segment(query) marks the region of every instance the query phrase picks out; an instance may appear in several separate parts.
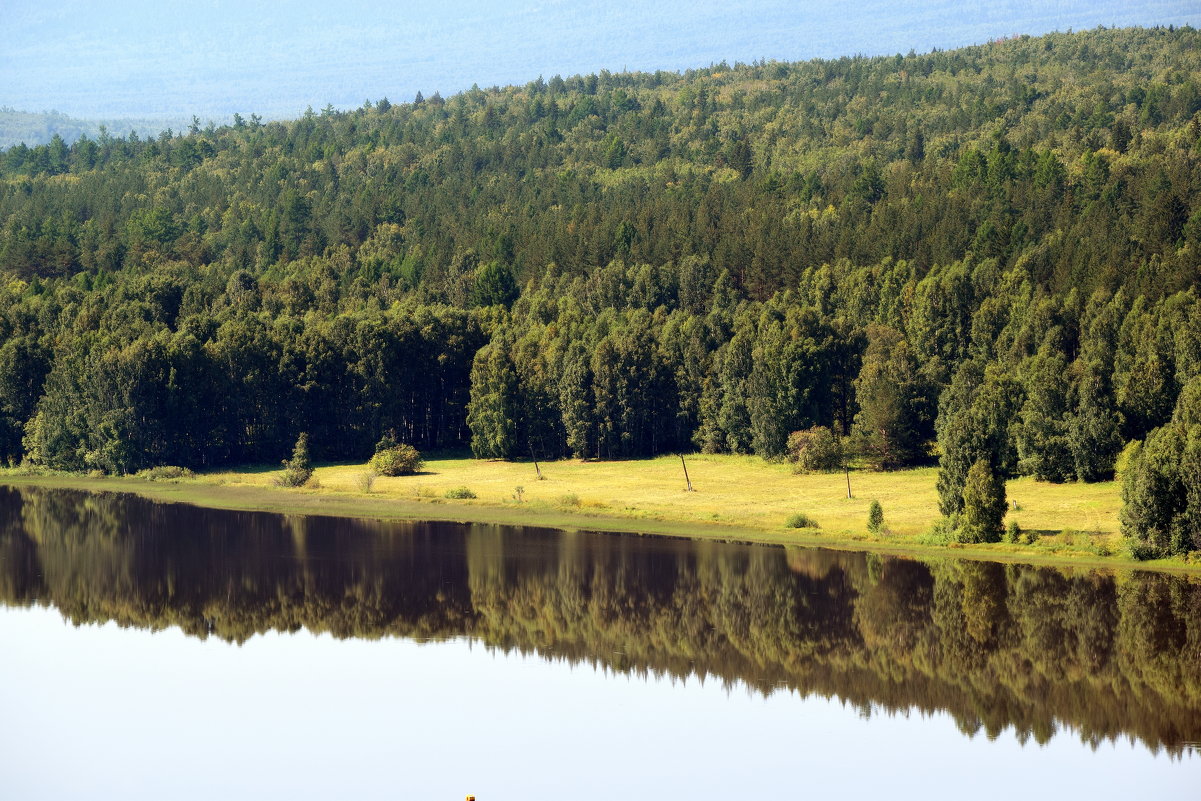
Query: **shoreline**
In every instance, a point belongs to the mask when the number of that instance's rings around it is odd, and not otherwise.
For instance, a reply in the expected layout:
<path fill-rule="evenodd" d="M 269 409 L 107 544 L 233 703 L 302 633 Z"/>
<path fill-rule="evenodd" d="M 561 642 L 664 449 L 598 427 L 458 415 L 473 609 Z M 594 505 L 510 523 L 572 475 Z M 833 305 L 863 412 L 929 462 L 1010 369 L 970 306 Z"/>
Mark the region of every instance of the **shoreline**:
<path fill-rule="evenodd" d="M 486 500 L 464 501 L 425 497 L 398 497 L 394 494 L 347 492 L 327 487 L 291 489 L 260 483 L 228 483 L 210 474 L 191 478 L 150 480 L 134 477 L 95 477 L 67 474 L 25 475 L 0 471 L 0 484 L 15 487 L 34 487 L 134 494 L 151 500 L 235 511 L 312 515 L 390 521 L 428 521 L 539 527 L 560 530 L 683 538 L 701 541 L 759 544 L 868 552 L 919 559 L 948 558 L 1094 570 L 1148 570 L 1201 577 L 1201 564 L 1177 559 L 1140 562 L 1121 553 L 1105 556 L 1053 544 L 1025 545 L 998 543 L 985 545 L 931 544 L 913 541 L 910 536 L 870 535 L 866 532 L 795 529 L 655 517 L 635 517 L 550 506 L 534 502 L 497 503 Z"/>

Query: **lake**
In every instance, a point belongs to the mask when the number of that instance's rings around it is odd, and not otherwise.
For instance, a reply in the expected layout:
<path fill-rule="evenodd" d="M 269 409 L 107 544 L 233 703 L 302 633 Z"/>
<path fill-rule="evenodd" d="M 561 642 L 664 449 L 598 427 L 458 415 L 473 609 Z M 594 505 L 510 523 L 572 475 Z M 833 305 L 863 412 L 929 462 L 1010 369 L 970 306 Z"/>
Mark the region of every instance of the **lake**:
<path fill-rule="evenodd" d="M 1164 574 L 1056 569 L 946 559 L 923 561 L 857 553 L 478 525 L 402 523 L 222 511 L 153 502 L 129 496 L 0 486 L 0 798 L 464 798 L 666 798 L 989 797 L 1197 798 L 1201 783 L 1201 582 Z"/>

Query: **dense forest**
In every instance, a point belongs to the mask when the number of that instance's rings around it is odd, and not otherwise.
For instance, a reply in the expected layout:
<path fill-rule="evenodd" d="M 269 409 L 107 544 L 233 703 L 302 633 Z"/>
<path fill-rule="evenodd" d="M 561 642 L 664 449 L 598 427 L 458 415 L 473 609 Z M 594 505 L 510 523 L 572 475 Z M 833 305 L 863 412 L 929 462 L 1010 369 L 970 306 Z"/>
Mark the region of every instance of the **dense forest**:
<path fill-rule="evenodd" d="M 262 632 L 307 630 L 342 637 L 472 638 L 487 645 L 639 675 L 699 676 L 769 694 L 783 689 L 838 698 L 869 714 L 949 713 L 965 733 L 997 737 L 1010 728 L 1021 742 L 1047 743 L 1059 730 L 1094 745 L 1129 738 L 1178 756 L 1201 736 L 1201 584 L 1151 571 L 1115 575 L 948 559 L 928 562 L 818 549 L 789 549 L 613 535 L 564 535 L 557 531 L 449 524 L 393 523 L 210 510 L 132 497 L 27 488 L 0 488 L 0 604 L 51 604 L 76 625 L 105 621 L 155 630 L 174 626 L 191 635 L 243 642 Z"/>
<path fill-rule="evenodd" d="M 146 138 L 108 136 L 0 152 L 0 457 L 63 469 L 126 472 L 164 463 L 194 467 L 280 460 L 304 431 L 318 459 L 365 458 L 384 433 L 422 448 L 470 445 L 478 456 L 616 458 L 691 449 L 784 456 L 792 431 L 829 428 L 862 463 L 882 470 L 939 459 L 942 511 L 953 519 L 992 509 L 977 538 L 994 538 L 1005 504 L 982 500 L 1001 477 L 1025 474 L 1052 481 L 1110 479 L 1121 454 L 1126 472 L 1124 526 L 1148 556 L 1201 549 L 1201 36 L 1193 28 L 1061 33 L 922 55 L 709 67 L 684 73 L 593 74 L 338 111 L 330 108 L 288 123 L 244 119 Z"/>

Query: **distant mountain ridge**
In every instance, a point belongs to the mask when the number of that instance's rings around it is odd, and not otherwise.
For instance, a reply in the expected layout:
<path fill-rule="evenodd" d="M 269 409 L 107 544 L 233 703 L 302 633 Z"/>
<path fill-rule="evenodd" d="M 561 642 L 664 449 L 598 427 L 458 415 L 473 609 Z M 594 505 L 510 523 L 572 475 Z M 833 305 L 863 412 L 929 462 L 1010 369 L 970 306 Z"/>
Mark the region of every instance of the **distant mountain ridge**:
<path fill-rule="evenodd" d="M 122 137 L 134 132 L 143 135 L 157 136 L 161 132 L 168 129 L 183 131 L 190 123 L 190 119 L 160 118 L 92 120 L 75 118 L 57 111 L 33 112 L 17 110 L 6 106 L 0 108 L 0 150 L 20 144 L 33 146 L 49 144 L 56 134 L 70 145 L 82 137 L 95 139 L 101 136 L 102 129 L 112 136 Z M 222 119 L 213 122 L 225 123 L 230 120 Z"/>

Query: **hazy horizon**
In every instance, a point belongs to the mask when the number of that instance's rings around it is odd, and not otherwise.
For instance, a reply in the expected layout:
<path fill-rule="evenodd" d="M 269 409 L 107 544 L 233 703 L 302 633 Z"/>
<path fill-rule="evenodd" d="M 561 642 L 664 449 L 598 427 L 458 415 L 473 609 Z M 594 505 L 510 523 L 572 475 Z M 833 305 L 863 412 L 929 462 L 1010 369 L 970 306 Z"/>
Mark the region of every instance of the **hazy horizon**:
<path fill-rule="evenodd" d="M 662 0 L 602 5 L 578 0 L 528 0 L 499 4 L 478 1 L 439 5 L 428 0 L 383 6 L 356 0 L 334 7 L 311 0 L 289 4 L 209 0 L 181 7 L 139 0 L 111 6 L 68 0 L 50 7 L 25 0 L 9 0 L 0 13 L 6 31 L 0 51 L 0 107 L 33 112 L 56 111 L 80 119 L 224 119 L 236 112 L 274 118 L 299 116 L 307 107 L 354 108 L 383 97 L 405 103 L 417 92 L 451 94 L 473 86 L 523 84 L 539 77 L 609 71 L 676 71 L 721 62 L 784 61 L 955 48 L 1007 36 L 1109 26 L 1191 24 L 1201 17 L 1201 5 L 1195 2 L 1168 1 L 1128 4 L 1009 0 L 969 3 L 932 0 L 901 7 L 879 0 L 850 4 L 821 0 L 802 5 L 782 0 L 732 2 L 700 1 L 683 11 Z"/>

